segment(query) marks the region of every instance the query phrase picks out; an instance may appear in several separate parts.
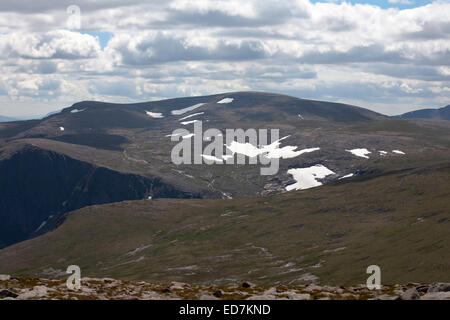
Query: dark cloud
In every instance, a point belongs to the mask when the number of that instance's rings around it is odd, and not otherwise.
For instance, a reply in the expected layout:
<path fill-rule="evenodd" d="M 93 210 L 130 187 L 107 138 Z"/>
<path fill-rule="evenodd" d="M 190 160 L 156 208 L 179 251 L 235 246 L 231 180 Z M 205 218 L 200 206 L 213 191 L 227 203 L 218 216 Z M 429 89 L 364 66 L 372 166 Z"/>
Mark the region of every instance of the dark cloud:
<path fill-rule="evenodd" d="M 136 47 L 137 51 L 129 50 L 127 44 L 123 44 L 116 49 L 122 54 L 122 63 L 130 65 L 147 65 L 177 61 L 190 61 L 211 60 L 234 61 L 241 61 L 257 59 L 261 59 L 268 56 L 263 47 L 260 41 L 242 41 L 239 43 L 230 43 L 223 40 L 220 40 L 215 48 L 211 50 L 205 46 L 193 45 L 188 45 L 184 39 L 165 35 L 159 32 L 154 38 L 140 42 Z"/>
<path fill-rule="evenodd" d="M 316 64 L 340 64 L 349 63 L 372 62 L 404 63 L 409 62 L 399 51 L 386 51 L 382 45 L 374 44 L 376 45 L 354 47 L 345 52 L 335 51 L 332 50 L 325 52 L 310 51 L 305 53 L 299 60 L 303 63 Z"/>
<path fill-rule="evenodd" d="M 370 73 L 387 75 L 393 77 L 406 79 L 415 79 L 425 81 L 450 81 L 450 75 L 445 75 L 439 72 L 436 67 L 420 65 L 411 64 L 407 64 L 403 65 L 395 64 L 378 63 L 376 64 L 370 64 L 363 67 L 365 71 Z"/>
<path fill-rule="evenodd" d="M 43 74 L 52 74 L 56 72 L 57 70 L 57 64 L 53 62 L 49 61 L 40 61 L 34 68 L 34 73 Z"/>

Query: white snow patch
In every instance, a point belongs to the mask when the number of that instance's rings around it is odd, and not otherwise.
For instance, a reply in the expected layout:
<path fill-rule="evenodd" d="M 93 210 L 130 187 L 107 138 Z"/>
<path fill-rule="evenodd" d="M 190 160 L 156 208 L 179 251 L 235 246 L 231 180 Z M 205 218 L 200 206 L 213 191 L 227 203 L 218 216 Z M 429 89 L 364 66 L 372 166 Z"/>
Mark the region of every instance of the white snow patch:
<path fill-rule="evenodd" d="M 366 155 L 368 154 L 372 153 L 371 152 L 365 148 L 362 148 L 358 149 L 346 150 L 346 151 L 351 153 L 356 156 L 369 159 L 370 158 Z"/>
<path fill-rule="evenodd" d="M 241 143 L 234 141 L 232 141 L 230 145 L 226 145 L 226 146 L 233 154 L 236 153 L 242 154 L 249 157 L 256 157 L 264 152 L 260 149 L 249 143 Z"/>
<path fill-rule="evenodd" d="M 172 115 L 181 115 L 188 112 L 192 111 L 206 104 L 204 103 L 200 103 L 183 109 L 175 110 L 171 111 Z"/>
<path fill-rule="evenodd" d="M 347 175 L 346 175 L 338 179 L 340 180 L 352 177 L 355 175 L 352 173 Z"/>
<path fill-rule="evenodd" d="M 404 155 L 407 154 L 399 150 L 394 150 L 391 152 L 398 154 Z"/>
<path fill-rule="evenodd" d="M 184 139 L 189 139 L 193 137 L 194 136 L 196 135 L 192 133 L 184 136 L 181 137 Z"/>
<path fill-rule="evenodd" d="M 299 147 L 295 146 L 287 146 L 280 148 L 281 141 L 289 137 L 290 136 L 286 136 L 272 143 L 272 144 L 260 147 L 257 147 L 249 143 L 241 143 L 234 141 L 231 142 L 231 144 L 226 146 L 233 154 L 236 153 L 242 154 L 249 157 L 255 157 L 264 154 L 268 158 L 281 158 L 285 159 L 292 158 L 299 156 L 305 153 L 308 153 L 320 150 L 320 148 L 312 148 L 300 150 L 295 150 Z"/>
<path fill-rule="evenodd" d="M 167 137 L 176 137 L 182 135 L 178 133 L 176 134 L 171 134 L 164 136 Z"/>
<path fill-rule="evenodd" d="M 298 117 L 303 120 L 304 119 L 302 115 L 300 114 L 298 114 Z"/>
<path fill-rule="evenodd" d="M 66 129 L 63 127 L 58 128 L 61 130 L 59 131 L 64 131 Z"/>
<path fill-rule="evenodd" d="M 223 159 L 221 159 L 211 155 L 200 155 L 205 159 L 210 161 L 214 161 L 219 163 L 223 163 Z"/>
<path fill-rule="evenodd" d="M 178 120 L 180 121 L 184 120 L 200 115 L 204 114 L 204 112 L 199 112 L 201 113 L 195 113 L 191 115 L 189 115 Z"/>
<path fill-rule="evenodd" d="M 291 169 L 286 172 L 291 175 L 297 182 L 294 184 L 288 185 L 286 188 L 287 191 L 298 190 L 303 190 L 323 185 L 323 184 L 315 179 L 321 179 L 327 176 L 335 173 L 322 165 L 317 165 L 311 167 L 303 168 Z"/>
<path fill-rule="evenodd" d="M 158 113 L 154 112 L 146 111 L 146 114 L 151 117 L 154 118 L 162 118 L 164 117 L 162 113 Z"/>
<path fill-rule="evenodd" d="M 225 98 L 217 102 L 219 104 L 228 104 L 234 101 L 234 98 Z"/>
<path fill-rule="evenodd" d="M 288 146 L 281 148 L 277 148 L 269 151 L 267 155 L 268 158 L 284 158 L 282 159 L 293 158 L 299 156 L 305 153 L 309 153 L 320 150 L 320 148 L 312 148 L 304 149 L 296 151 L 297 147 L 295 146 Z"/>
<path fill-rule="evenodd" d="M 379 151 L 380 155 L 384 156 L 388 154 L 388 152 L 384 151 Z"/>
<path fill-rule="evenodd" d="M 85 111 L 87 109 L 78 110 L 80 109 L 74 109 L 69 112 L 73 113 L 77 113 Z"/>
<path fill-rule="evenodd" d="M 190 121 L 186 121 L 180 123 L 183 125 L 185 125 L 192 124 L 198 122 L 198 120 L 194 120 Z"/>

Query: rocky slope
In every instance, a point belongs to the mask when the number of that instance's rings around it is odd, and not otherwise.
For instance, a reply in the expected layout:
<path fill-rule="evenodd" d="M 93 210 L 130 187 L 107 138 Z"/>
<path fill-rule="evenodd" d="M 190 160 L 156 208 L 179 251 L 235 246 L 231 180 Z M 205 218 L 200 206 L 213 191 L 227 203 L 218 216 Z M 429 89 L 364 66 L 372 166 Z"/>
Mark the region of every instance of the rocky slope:
<path fill-rule="evenodd" d="M 0 248 L 42 234 L 58 225 L 65 213 L 90 205 L 141 199 L 148 197 L 187 198 L 199 196 L 178 190 L 172 186 L 163 182 L 159 177 L 146 177 L 139 175 L 119 172 L 74 159 L 65 155 L 31 146 L 27 146 L 0 160 L 0 188 L 1 192 L 0 201 Z"/>
<path fill-rule="evenodd" d="M 323 300 L 450 300 L 450 284 L 446 283 L 425 284 L 411 283 L 404 285 L 396 285 L 382 286 L 380 290 L 369 290 L 365 285 L 346 287 L 320 286 L 314 285 L 262 287 L 246 282 L 239 285 L 229 286 L 203 285 L 197 285 L 175 282 L 168 284 L 154 284 L 143 282 L 122 281 L 108 278 L 82 278 L 81 283 L 81 288 L 77 290 L 68 289 L 65 280 L 58 279 L 28 278 L 12 277 L 8 275 L 0 275 L 0 300 L 121 300 L 177 300 L 181 299 L 198 300 Z"/>

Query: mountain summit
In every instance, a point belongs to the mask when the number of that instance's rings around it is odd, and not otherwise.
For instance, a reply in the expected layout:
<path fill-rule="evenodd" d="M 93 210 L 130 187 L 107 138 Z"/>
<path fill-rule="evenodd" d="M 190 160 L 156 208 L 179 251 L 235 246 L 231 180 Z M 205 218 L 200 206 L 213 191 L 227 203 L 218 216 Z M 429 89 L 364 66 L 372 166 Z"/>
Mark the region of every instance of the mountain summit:
<path fill-rule="evenodd" d="M 436 109 L 422 109 L 402 114 L 402 115 L 397 116 L 398 118 L 409 119 L 431 119 L 450 120 L 450 105 L 447 106 L 442 108 Z"/>

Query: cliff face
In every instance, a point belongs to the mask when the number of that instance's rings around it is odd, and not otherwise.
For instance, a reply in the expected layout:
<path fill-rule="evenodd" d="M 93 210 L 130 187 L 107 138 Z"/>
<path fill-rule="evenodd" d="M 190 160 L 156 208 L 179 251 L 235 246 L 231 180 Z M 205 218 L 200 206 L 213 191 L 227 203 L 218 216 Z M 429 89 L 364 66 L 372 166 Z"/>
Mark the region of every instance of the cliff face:
<path fill-rule="evenodd" d="M 197 196 L 180 191 L 173 187 L 164 183 L 158 178 L 153 179 L 133 174 L 127 174 L 96 166 L 53 152 L 33 148 L 29 148 L 20 151 L 9 158 L 0 162 L 0 248 L 4 247 L 43 233 L 55 227 L 64 213 L 91 205 L 131 200 L 143 199 L 149 197 L 191 198 Z"/>

